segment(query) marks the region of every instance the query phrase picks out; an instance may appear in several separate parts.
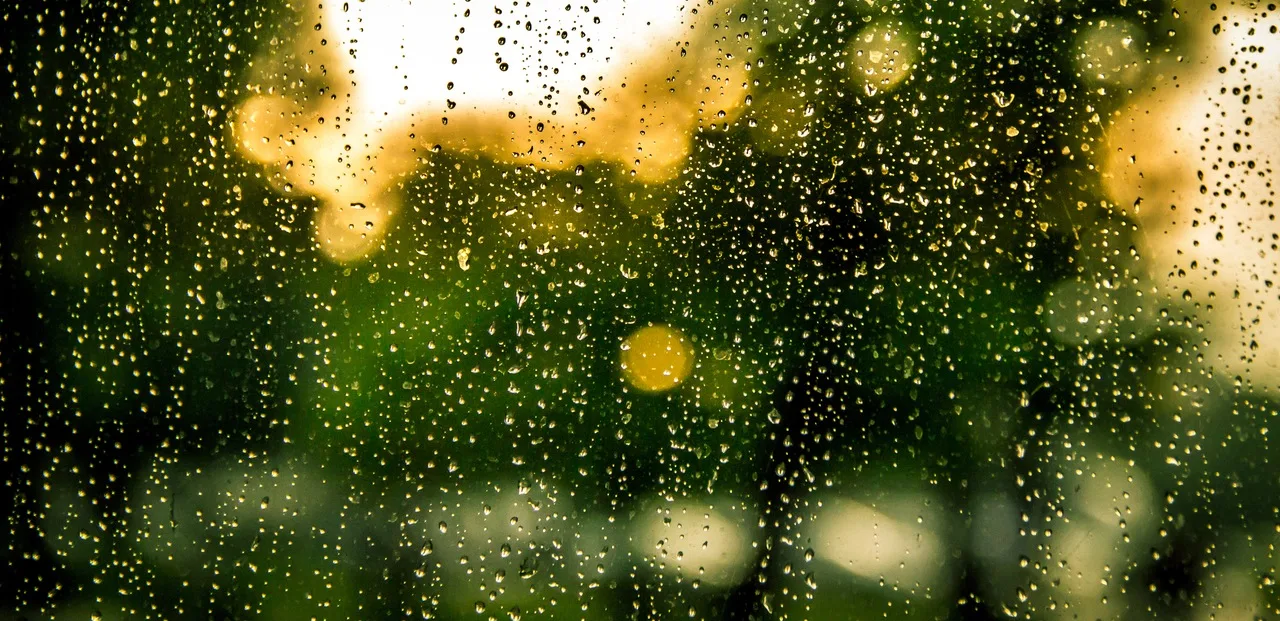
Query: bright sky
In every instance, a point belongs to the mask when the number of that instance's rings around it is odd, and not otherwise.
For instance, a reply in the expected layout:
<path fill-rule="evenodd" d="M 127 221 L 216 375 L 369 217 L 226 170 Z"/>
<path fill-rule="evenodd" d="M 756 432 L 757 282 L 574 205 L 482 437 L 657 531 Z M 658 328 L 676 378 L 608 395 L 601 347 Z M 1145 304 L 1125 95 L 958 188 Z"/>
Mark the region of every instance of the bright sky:
<path fill-rule="evenodd" d="M 326 2 L 324 19 L 332 32 L 342 33 L 340 56 L 348 57 L 357 83 L 354 102 L 363 113 L 405 115 L 429 109 L 433 115 L 445 111 L 449 99 L 462 108 L 498 108 L 524 116 L 546 111 L 548 105 L 559 108 L 561 114 L 577 113 L 580 96 L 594 107 L 605 75 L 617 82 L 656 48 L 672 46 L 688 35 L 690 13 L 685 0 L 654 0 L 567 5 L 559 2 L 484 3 L 399 0 L 394 2 Z"/>

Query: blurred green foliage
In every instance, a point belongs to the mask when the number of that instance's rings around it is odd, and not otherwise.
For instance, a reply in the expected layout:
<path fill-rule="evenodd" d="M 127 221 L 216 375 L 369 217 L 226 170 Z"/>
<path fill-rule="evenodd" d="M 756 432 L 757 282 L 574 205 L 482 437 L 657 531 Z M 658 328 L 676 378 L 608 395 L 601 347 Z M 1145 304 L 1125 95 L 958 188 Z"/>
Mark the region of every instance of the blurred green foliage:
<path fill-rule="evenodd" d="M 1089 154 L 1103 148 L 1103 121 L 1127 99 L 1124 89 L 1099 89 L 1080 77 L 1072 60 L 1079 31 L 1104 16 L 1139 25 L 1151 56 L 1180 54 L 1192 43 L 1169 27 L 1175 7 L 1159 2 L 793 3 L 741 2 L 744 29 L 759 32 L 751 105 L 738 123 L 698 133 L 686 170 L 668 184 L 644 185 L 605 165 L 554 173 L 453 153 L 431 153 L 403 185 L 404 209 L 378 252 L 360 264 L 335 265 L 316 252 L 308 229 L 315 200 L 276 188 L 233 150 L 225 125 L 253 63 L 292 22 L 289 7 L 172 4 L 20 3 L 0 10 L 7 102 L 0 116 L 7 226 L 0 242 L 0 370 L 7 524 L 1 618 L 100 618 L 814 618 L 1043 618 L 1070 609 L 1103 618 L 1189 616 L 1228 598 L 1210 567 L 1220 556 L 1273 614 L 1274 489 L 1267 434 L 1275 403 L 1205 369 L 1187 306 L 1152 295 L 1144 314 L 1102 336 L 1054 336 L 1046 318 L 1052 291 L 1067 280 L 1134 282 L 1144 273 L 1136 224 L 1098 188 Z M 936 509 L 938 555 L 907 567 L 945 567 L 937 587 L 874 579 L 815 552 L 813 520 L 837 497 L 881 510 L 897 498 L 909 509 L 884 518 L 909 526 Z M 706 542 L 645 539 L 688 518 L 662 513 L 684 499 L 732 523 L 750 547 L 741 581 L 724 585 L 673 558 Z M 687 383 L 662 394 L 635 391 L 618 372 L 619 347 L 632 330 L 661 322 L 688 335 L 698 360 Z M 904 83 L 881 92 L 856 79 L 839 51 L 871 19 L 904 25 L 918 37 L 919 58 Z M 1104 588 L 1074 586 L 1063 553 L 1107 568 Z M 1097 555 L 1054 547 L 1066 537 Z M 1104 477 L 1100 501 L 1080 491 Z"/>

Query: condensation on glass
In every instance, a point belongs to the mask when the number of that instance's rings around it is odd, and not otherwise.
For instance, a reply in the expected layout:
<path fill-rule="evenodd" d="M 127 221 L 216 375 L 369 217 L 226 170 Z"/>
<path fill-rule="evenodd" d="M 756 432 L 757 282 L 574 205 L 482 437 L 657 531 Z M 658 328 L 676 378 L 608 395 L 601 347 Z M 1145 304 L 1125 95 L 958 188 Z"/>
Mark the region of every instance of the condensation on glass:
<path fill-rule="evenodd" d="M 1274 169 L 1280 160 L 1280 14 L 1275 3 L 1234 0 L 995 0 L 975 3 L 854 0 L 381 1 L 79 3 L 14 1 L 0 9 L 2 199 L 6 223 L 0 236 L 0 461 L 4 484 L 0 619 L 1150 619 L 1251 620 L 1279 616 L 1280 487 L 1268 443 L 1280 402 L 1280 241 Z"/>

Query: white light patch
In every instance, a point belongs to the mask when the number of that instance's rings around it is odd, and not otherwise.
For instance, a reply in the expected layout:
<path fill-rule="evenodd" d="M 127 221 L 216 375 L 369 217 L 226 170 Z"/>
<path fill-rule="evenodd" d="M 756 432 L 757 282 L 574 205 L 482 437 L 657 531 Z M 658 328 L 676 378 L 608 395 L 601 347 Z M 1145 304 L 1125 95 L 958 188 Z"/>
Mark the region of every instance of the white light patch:
<path fill-rule="evenodd" d="M 928 589 L 942 585 L 943 549 L 941 540 L 928 526 L 900 521 L 866 504 L 841 498 L 823 501 L 824 508 L 814 523 L 813 539 L 818 557 L 863 579 L 873 581 L 882 579 L 891 584 L 920 585 Z"/>
<path fill-rule="evenodd" d="M 1276 304 L 1275 282 L 1280 280 L 1280 260 L 1273 248 L 1280 226 L 1275 217 L 1272 171 L 1280 158 L 1280 118 L 1274 102 L 1280 95 L 1280 19 L 1273 13 L 1235 8 L 1226 16 L 1214 11 L 1194 10 L 1184 17 L 1207 50 L 1196 57 L 1166 60 L 1147 71 L 1153 76 L 1111 125 L 1102 164 L 1104 186 L 1111 197 L 1140 227 L 1143 256 L 1151 277 L 1166 298 L 1162 303 L 1182 304 L 1200 326 L 1186 337 L 1206 343 L 1200 350 L 1205 365 L 1228 377 L 1240 376 L 1252 390 L 1280 395 L 1280 348 L 1268 345 L 1280 338 L 1280 305 Z"/>
<path fill-rule="evenodd" d="M 654 504 L 634 523 L 633 550 L 653 562 L 660 571 L 713 587 L 729 587 L 740 583 L 750 572 L 753 548 L 748 525 L 755 515 L 722 498 L 705 498 L 697 501 L 691 500 Z"/>

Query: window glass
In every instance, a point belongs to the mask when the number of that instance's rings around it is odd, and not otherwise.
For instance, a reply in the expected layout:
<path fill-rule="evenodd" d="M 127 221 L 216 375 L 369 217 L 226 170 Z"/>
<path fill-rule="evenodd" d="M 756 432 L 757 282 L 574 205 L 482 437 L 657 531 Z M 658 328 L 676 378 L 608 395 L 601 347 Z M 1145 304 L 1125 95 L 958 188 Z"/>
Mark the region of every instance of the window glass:
<path fill-rule="evenodd" d="M 1275 3 L 1240 0 L 988 0 L 983 2 L 855 0 L 378 0 L 79 2 L 13 0 L 0 7 L 0 203 L 0 468 L 3 472 L 0 619 L 122 619 L 1258 619 L 1279 616 L 1280 488 L 1268 444 L 1280 394 L 1280 255 L 1274 168 L 1280 160 L 1280 14 Z"/>

